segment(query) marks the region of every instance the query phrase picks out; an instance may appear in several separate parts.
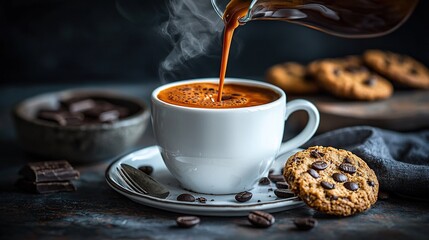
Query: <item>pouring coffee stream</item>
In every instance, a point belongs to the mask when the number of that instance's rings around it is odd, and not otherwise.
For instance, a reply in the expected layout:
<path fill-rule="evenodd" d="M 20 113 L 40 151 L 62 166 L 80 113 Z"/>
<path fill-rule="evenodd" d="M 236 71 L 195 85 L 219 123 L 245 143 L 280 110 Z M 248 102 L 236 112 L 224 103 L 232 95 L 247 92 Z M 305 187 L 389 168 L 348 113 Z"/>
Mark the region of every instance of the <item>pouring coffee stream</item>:
<path fill-rule="evenodd" d="M 226 72 L 231 43 L 234 31 L 237 27 L 253 20 L 280 20 L 298 24 L 336 36 L 351 38 L 363 38 L 376 37 L 390 33 L 404 23 L 414 9 L 419 0 L 345 0 L 341 1 L 329 0 L 321 0 L 317 1 L 307 0 L 211 0 L 214 9 L 223 20 L 225 25 L 220 73 L 218 94 L 217 101 L 222 101 L 222 93 Z"/>

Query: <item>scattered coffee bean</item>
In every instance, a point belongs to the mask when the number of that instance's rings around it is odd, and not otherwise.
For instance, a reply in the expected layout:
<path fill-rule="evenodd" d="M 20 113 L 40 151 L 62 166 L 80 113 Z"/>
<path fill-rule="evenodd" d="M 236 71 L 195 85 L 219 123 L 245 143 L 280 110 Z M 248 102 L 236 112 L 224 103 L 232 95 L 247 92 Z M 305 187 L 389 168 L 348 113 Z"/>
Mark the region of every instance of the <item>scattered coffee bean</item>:
<path fill-rule="evenodd" d="M 287 182 L 277 182 L 276 185 L 277 188 L 280 189 L 288 189 L 289 188 L 289 184 L 288 186 Z"/>
<path fill-rule="evenodd" d="M 259 211 L 253 211 L 248 215 L 248 219 L 251 224 L 256 227 L 265 228 L 269 227 L 275 223 L 275 218 L 270 214 L 265 212 Z"/>
<path fill-rule="evenodd" d="M 375 85 L 377 80 L 374 76 L 370 76 L 370 77 L 366 79 L 363 83 L 367 86 L 370 86 L 371 87 Z"/>
<path fill-rule="evenodd" d="M 177 198 L 178 201 L 190 202 L 194 202 L 195 201 L 195 197 L 194 196 L 190 194 L 184 193 L 185 194 L 180 194 Z"/>
<path fill-rule="evenodd" d="M 315 161 L 317 162 L 313 162 L 311 167 L 316 170 L 323 170 L 327 168 L 328 164 L 326 162 L 322 161 Z"/>
<path fill-rule="evenodd" d="M 246 191 L 238 193 L 237 193 L 235 197 L 235 199 L 239 202 L 244 202 L 248 201 L 252 198 L 253 194 L 250 192 Z"/>
<path fill-rule="evenodd" d="M 316 179 L 320 177 L 318 173 L 318 172 L 313 169 L 308 169 L 307 171 L 312 177 Z"/>
<path fill-rule="evenodd" d="M 378 196 L 378 200 L 383 200 L 381 201 L 388 200 L 390 198 L 390 194 L 388 192 L 380 191 L 379 190 Z"/>
<path fill-rule="evenodd" d="M 375 185 L 375 182 L 370 180 L 367 180 L 367 184 L 372 187 L 376 186 Z"/>
<path fill-rule="evenodd" d="M 268 191 L 268 192 L 273 191 L 273 188 L 269 188 Z"/>
<path fill-rule="evenodd" d="M 268 176 L 271 181 L 275 183 L 278 182 L 285 181 L 284 177 L 283 175 L 275 174 L 271 174 Z"/>
<path fill-rule="evenodd" d="M 294 197 L 294 194 L 289 191 L 290 190 L 284 189 L 275 189 L 275 192 L 274 190 L 275 195 L 279 198 L 287 198 Z"/>
<path fill-rule="evenodd" d="M 332 176 L 335 181 L 338 182 L 346 182 L 348 179 L 346 175 L 339 173 L 334 173 Z"/>
<path fill-rule="evenodd" d="M 353 182 L 345 182 L 344 185 L 344 187 L 351 191 L 355 191 L 359 189 L 359 185 L 357 183 Z"/>
<path fill-rule="evenodd" d="M 201 203 L 206 203 L 207 201 L 207 199 L 203 197 L 198 197 L 197 200 L 198 201 Z"/>
<path fill-rule="evenodd" d="M 258 203 L 262 201 L 261 200 L 257 200 Z"/>
<path fill-rule="evenodd" d="M 353 174 L 356 172 L 356 169 L 352 164 L 348 163 L 342 163 L 341 165 L 340 163 L 339 169 L 343 171 L 344 172 L 348 173 Z"/>
<path fill-rule="evenodd" d="M 294 223 L 297 228 L 297 229 L 302 230 L 309 230 L 317 226 L 318 223 L 316 219 L 309 217 L 311 218 L 299 218 L 294 220 Z"/>
<path fill-rule="evenodd" d="M 266 177 L 262 177 L 259 181 L 259 185 L 269 185 L 270 184 L 270 180 Z"/>
<path fill-rule="evenodd" d="M 268 195 L 268 197 L 272 197 L 272 195 Z"/>
<path fill-rule="evenodd" d="M 313 150 L 310 152 L 310 156 L 314 158 L 319 158 L 324 156 L 324 154 L 317 151 L 317 150 Z"/>
<path fill-rule="evenodd" d="M 145 166 L 140 166 L 138 169 L 143 172 L 147 174 L 147 175 L 151 175 L 152 174 L 154 169 L 152 168 L 154 167 L 147 165 L 143 165 Z"/>
<path fill-rule="evenodd" d="M 346 157 L 345 157 L 343 161 L 344 161 L 344 163 L 354 164 L 353 163 L 352 158 L 351 160 L 348 156 Z"/>
<path fill-rule="evenodd" d="M 325 182 L 327 181 L 322 181 L 321 184 L 322 187 L 329 190 L 332 189 L 334 189 L 335 185 L 333 183 Z"/>
<path fill-rule="evenodd" d="M 213 199 L 209 200 L 212 201 L 216 201 Z"/>
<path fill-rule="evenodd" d="M 195 226 L 200 223 L 200 218 L 199 218 L 195 216 L 181 216 L 176 219 L 176 222 L 179 227 L 186 228 L 190 228 Z"/>

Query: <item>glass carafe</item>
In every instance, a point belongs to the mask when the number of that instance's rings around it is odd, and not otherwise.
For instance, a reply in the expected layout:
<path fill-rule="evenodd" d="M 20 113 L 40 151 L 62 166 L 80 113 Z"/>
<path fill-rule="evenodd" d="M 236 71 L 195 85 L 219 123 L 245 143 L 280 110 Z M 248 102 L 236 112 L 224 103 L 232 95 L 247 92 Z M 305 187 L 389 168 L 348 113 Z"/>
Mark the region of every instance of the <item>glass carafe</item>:
<path fill-rule="evenodd" d="M 407 19 L 414 9 L 419 0 L 321 0 L 317 1 L 307 0 L 211 0 L 214 8 L 218 14 L 222 19 L 225 10 L 229 4 L 240 1 L 241 3 L 248 2 L 248 13 L 239 20 L 241 24 L 254 20 L 281 20 L 302 25 L 334 35 L 344 37 L 358 38 L 367 37 L 374 37 L 386 34 L 396 29 Z"/>

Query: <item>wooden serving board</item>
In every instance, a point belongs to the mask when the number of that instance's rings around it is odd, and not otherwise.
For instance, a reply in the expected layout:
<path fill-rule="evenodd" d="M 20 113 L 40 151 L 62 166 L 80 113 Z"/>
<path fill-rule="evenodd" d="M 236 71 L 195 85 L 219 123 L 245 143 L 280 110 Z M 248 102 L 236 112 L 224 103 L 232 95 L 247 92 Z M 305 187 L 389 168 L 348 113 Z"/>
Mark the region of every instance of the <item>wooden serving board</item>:
<path fill-rule="evenodd" d="M 395 92 L 391 98 L 385 100 L 372 102 L 352 101 L 343 100 L 326 95 L 290 97 L 290 99 L 304 98 L 314 103 L 320 112 L 321 120 L 318 132 L 324 132 L 344 127 L 360 125 L 367 125 L 387 129 L 399 131 L 411 131 L 425 128 L 429 128 L 429 91 L 418 90 L 420 91 L 406 90 Z M 307 117 L 301 112 L 296 119 L 304 126 Z M 295 115 L 290 120 L 294 121 Z"/>

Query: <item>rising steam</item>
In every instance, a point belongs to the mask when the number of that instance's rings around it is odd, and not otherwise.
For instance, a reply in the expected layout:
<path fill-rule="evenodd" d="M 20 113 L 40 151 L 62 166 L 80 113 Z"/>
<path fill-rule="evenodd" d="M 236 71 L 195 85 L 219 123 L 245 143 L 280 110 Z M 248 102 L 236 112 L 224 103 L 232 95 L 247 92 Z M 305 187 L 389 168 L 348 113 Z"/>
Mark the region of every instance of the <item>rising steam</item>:
<path fill-rule="evenodd" d="M 159 73 L 161 81 L 166 82 L 178 72 L 189 67 L 188 62 L 192 59 L 207 53 L 211 44 L 219 37 L 223 27 L 222 21 L 213 9 L 209 0 L 169 0 L 168 10 L 169 12 L 169 20 L 161 25 L 161 32 L 169 41 L 173 48 L 166 58 L 161 63 L 159 69 Z"/>

